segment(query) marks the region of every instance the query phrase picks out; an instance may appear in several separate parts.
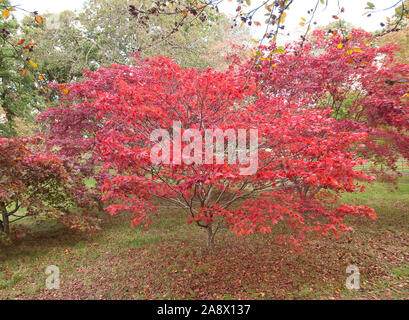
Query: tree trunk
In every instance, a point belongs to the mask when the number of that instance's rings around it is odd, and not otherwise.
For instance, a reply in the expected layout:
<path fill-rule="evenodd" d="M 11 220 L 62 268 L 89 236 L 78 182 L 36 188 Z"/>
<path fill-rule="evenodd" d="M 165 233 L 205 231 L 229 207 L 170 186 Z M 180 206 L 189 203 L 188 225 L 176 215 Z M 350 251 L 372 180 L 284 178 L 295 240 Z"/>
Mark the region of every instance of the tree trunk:
<path fill-rule="evenodd" d="M 213 232 L 212 224 L 210 224 L 206 227 L 207 233 L 207 247 L 210 251 L 211 250 L 214 248 L 214 242 L 215 232 Z"/>
<path fill-rule="evenodd" d="M 99 213 L 104 212 L 104 204 L 101 200 L 97 200 L 97 204 L 99 212 Z"/>
<path fill-rule="evenodd" d="M 7 209 L 4 203 L 0 203 L 0 209 L 2 217 L 2 221 L 0 225 L 1 228 L 0 231 L 2 231 L 8 235 L 10 234 L 9 219 Z"/>

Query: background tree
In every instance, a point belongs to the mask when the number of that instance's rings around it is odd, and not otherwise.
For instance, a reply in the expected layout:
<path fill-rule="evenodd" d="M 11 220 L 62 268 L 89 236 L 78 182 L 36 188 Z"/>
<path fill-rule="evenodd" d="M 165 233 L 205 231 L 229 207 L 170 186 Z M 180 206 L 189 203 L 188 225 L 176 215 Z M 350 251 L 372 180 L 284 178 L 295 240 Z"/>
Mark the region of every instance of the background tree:
<path fill-rule="evenodd" d="M 36 38 L 38 43 L 37 49 L 33 54 L 36 61 L 40 69 L 45 76 L 47 81 L 51 82 L 55 81 L 59 83 L 69 82 L 77 77 L 81 77 L 81 71 L 85 69 L 92 68 L 92 64 L 86 59 L 87 51 L 86 42 L 80 29 L 77 15 L 73 12 L 67 10 L 56 14 L 46 14 L 44 24 L 35 24 L 30 17 L 24 17 L 22 21 L 22 31 L 24 38 L 31 39 Z"/>
<path fill-rule="evenodd" d="M 27 134 L 33 130 L 27 129 L 31 127 L 34 120 L 39 111 L 44 109 L 43 99 L 39 91 L 41 88 L 35 80 L 36 75 L 34 66 L 37 65 L 28 57 L 22 59 L 22 50 L 23 42 L 18 46 L 20 28 L 19 24 L 12 14 L 6 19 L 0 17 L 0 28 L 2 31 L 2 39 L 0 39 L 0 136 L 11 136 L 19 134 Z M 9 1 L 3 1 L 3 5 L 8 5 Z"/>
<path fill-rule="evenodd" d="M 189 221 L 205 229 L 208 236 L 207 246 L 212 249 L 216 233 L 222 228 L 230 228 L 240 235 L 255 232 L 269 232 L 279 224 L 293 231 L 290 235 L 280 234 L 280 239 L 286 239 L 296 246 L 304 232 L 336 233 L 348 230 L 342 219 L 348 214 L 374 217 L 373 210 L 364 206 L 346 206 L 338 202 L 338 193 L 362 190 L 355 180 L 372 178 L 353 168 L 361 162 L 349 149 L 350 145 L 365 141 L 365 134 L 337 130 L 337 120 L 330 117 L 331 109 L 310 109 L 291 103 L 280 97 L 268 97 L 260 91 L 255 92 L 254 82 L 243 73 L 236 73 L 233 68 L 221 73 L 212 70 L 184 69 L 169 59 L 158 57 L 146 61 L 140 60 L 136 66 L 112 66 L 87 75 L 85 81 L 70 85 L 65 107 L 43 114 L 53 132 L 64 126 L 68 137 L 75 132 L 88 132 L 86 136 L 80 134 L 76 147 L 94 144 L 95 156 L 102 160 L 102 172 L 108 172 L 112 175 L 103 179 L 104 200 L 111 215 L 127 210 L 134 214 L 133 224 L 148 224 L 159 199 L 178 206 L 186 211 Z M 162 128 L 172 136 L 173 121 L 180 121 L 183 129 L 195 128 L 203 135 L 205 129 L 219 129 L 258 128 L 259 153 L 258 170 L 254 175 L 242 176 L 239 164 L 190 162 L 178 164 L 159 164 L 151 162 L 150 155 L 154 144 L 150 139 L 151 130 Z M 191 140 L 183 140 L 182 149 L 190 144 Z M 256 102 L 249 104 L 245 103 L 254 95 Z M 191 153 L 182 156 L 189 158 Z"/>
<path fill-rule="evenodd" d="M 377 37 L 376 42 L 380 45 L 385 45 L 389 43 L 395 43 L 399 45 L 400 49 L 395 51 L 395 55 L 398 61 L 405 63 L 409 63 L 409 1 L 407 0 L 401 3 L 400 5 L 395 8 L 395 14 L 380 25 L 382 28 L 378 31 L 374 33 Z"/>
<path fill-rule="evenodd" d="M 409 64 L 409 28 L 407 25 L 406 27 L 402 27 L 403 29 L 392 33 L 388 33 L 378 39 L 377 42 L 380 45 L 385 45 L 389 43 L 396 43 L 401 48 L 395 51 L 395 56 L 398 62 Z"/>
<path fill-rule="evenodd" d="M 340 21 L 335 21 L 330 23 L 325 26 L 321 27 L 320 29 L 331 32 L 335 30 L 340 31 L 340 29 L 343 33 L 348 34 L 354 29 L 358 29 L 354 27 L 354 25 L 343 19 L 338 20 Z"/>
<path fill-rule="evenodd" d="M 207 21 L 197 19 L 192 23 L 181 26 L 177 32 L 159 42 L 161 36 L 174 29 L 174 16 L 158 16 L 146 22 L 146 26 L 141 24 L 129 14 L 129 5 L 133 4 L 142 8 L 150 7 L 151 1 L 142 1 L 118 0 L 110 1 L 106 0 L 100 1 L 90 0 L 85 3 L 84 8 L 77 13 L 66 11 L 56 14 L 45 15 L 45 23 L 41 25 L 33 23 L 32 19 L 27 17 L 23 22 L 23 32 L 27 38 L 37 38 L 38 47 L 34 54 L 34 58 L 48 81 L 60 83 L 67 83 L 80 77 L 83 70 L 94 70 L 114 63 L 129 64 L 132 59 L 130 55 L 144 47 L 141 53 L 142 57 L 148 57 L 156 54 L 173 57 L 182 65 L 188 67 L 202 67 L 224 65 L 225 55 L 230 45 L 242 41 L 241 36 L 247 31 L 231 29 L 229 21 L 226 16 L 209 10 Z M 55 98 L 55 92 L 50 93 L 50 98 Z"/>
<path fill-rule="evenodd" d="M 178 32 L 171 33 L 175 28 L 175 17 L 171 15 L 167 16 L 154 16 L 145 22 L 131 16 L 128 11 L 130 5 L 143 9 L 149 9 L 152 5 L 153 1 L 131 1 L 127 0 L 105 1 L 91 1 L 86 2 L 84 12 L 80 14 L 81 23 L 85 26 L 88 37 L 94 39 L 96 44 L 103 48 L 103 53 L 109 62 L 122 63 L 129 61 L 127 55 L 136 51 L 141 51 L 142 56 L 149 57 L 156 54 L 166 56 L 170 56 L 178 61 L 183 66 L 205 67 L 210 65 L 203 56 L 208 55 L 211 44 L 217 41 L 222 41 L 229 24 L 228 19 L 222 14 L 206 10 L 206 20 L 202 21 L 200 17 L 191 23 L 178 27 Z"/>

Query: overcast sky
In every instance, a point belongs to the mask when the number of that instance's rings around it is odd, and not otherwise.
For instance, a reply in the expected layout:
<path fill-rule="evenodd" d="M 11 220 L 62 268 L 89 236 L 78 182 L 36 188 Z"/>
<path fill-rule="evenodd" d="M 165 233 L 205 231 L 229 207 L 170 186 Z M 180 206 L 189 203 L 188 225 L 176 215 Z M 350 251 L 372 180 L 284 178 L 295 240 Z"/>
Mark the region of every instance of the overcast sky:
<path fill-rule="evenodd" d="M 354 25 L 362 28 L 368 31 L 374 31 L 380 28 L 380 22 L 385 21 L 386 16 L 390 16 L 394 13 L 394 9 L 386 10 L 381 10 L 368 18 L 363 15 L 367 0 L 340 0 L 341 6 L 345 7 L 345 11 L 340 17 L 350 22 Z M 12 3 L 21 5 L 24 8 L 31 11 L 37 10 L 41 13 L 51 12 L 53 13 L 68 9 L 71 10 L 81 10 L 83 3 L 87 0 L 13 0 Z M 286 25 L 287 31 L 292 33 L 293 37 L 298 36 L 306 29 L 298 25 L 302 16 L 308 19 L 307 11 L 315 6 L 316 0 L 295 0 L 288 14 Z M 332 16 L 338 12 L 337 0 L 329 0 L 329 6 L 325 11 L 323 6 L 317 11 L 316 18 L 318 25 L 325 25 L 333 21 Z M 237 6 L 235 0 L 231 2 L 225 0 L 220 7 L 220 11 L 229 15 L 233 15 Z M 393 5 L 398 0 L 371 0 L 375 5 L 377 9 L 384 9 Z M 264 25 L 260 27 L 251 27 L 252 36 L 256 39 L 262 35 L 265 29 Z M 258 20 L 263 24 L 265 19 L 264 12 L 260 12 L 253 20 Z M 263 0 L 252 0 L 253 4 L 261 2 Z"/>

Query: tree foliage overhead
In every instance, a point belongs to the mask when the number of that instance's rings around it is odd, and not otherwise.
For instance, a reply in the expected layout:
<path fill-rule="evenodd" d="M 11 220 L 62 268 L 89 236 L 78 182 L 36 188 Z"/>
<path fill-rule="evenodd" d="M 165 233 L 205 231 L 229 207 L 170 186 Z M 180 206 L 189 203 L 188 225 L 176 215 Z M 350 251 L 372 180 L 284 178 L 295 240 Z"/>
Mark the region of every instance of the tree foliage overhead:
<path fill-rule="evenodd" d="M 402 30 L 391 33 L 386 34 L 378 39 L 377 41 L 380 45 L 384 45 L 390 43 L 395 43 L 400 46 L 399 50 L 396 50 L 396 57 L 399 62 L 408 64 L 409 62 L 409 26 L 405 26 Z"/>
<path fill-rule="evenodd" d="M 174 28 L 174 16 L 159 16 L 142 25 L 129 14 L 129 6 L 136 1 L 125 0 L 103 1 L 90 0 L 85 2 L 85 8 L 77 13 L 66 11 L 57 14 L 45 15 L 45 23 L 41 25 L 34 25 L 30 19 L 26 20 L 24 32 L 30 37 L 35 37 L 39 43 L 38 48 L 35 53 L 40 66 L 49 81 L 55 81 L 59 83 L 68 82 L 81 76 L 81 71 L 88 69 L 93 70 L 115 63 L 119 64 L 129 64 L 133 58 L 129 56 L 140 50 L 143 57 L 148 57 L 155 54 L 172 57 L 184 66 L 206 67 L 222 63 L 224 51 L 239 35 L 235 36 L 226 16 L 213 12 L 208 12 L 208 19 L 204 22 L 199 19 L 188 25 L 183 25 L 178 32 L 162 40 L 161 36 Z M 138 7 L 144 8 L 150 6 L 151 1 L 146 0 L 137 2 Z M 217 48 L 217 44 L 224 42 L 224 48 Z"/>
<path fill-rule="evenodd" d="M 287 16 L 291 13 L 290 9 L 295 7 L 301 1 L 295 0 L 267 0 L 263 1 L 235 0 L 236 8 L 236 13 L 234 23 L 235 27 L 240 24 L 240 28 L 244 25 L 253 25 L 264 28 L 263 36 L 259 40 L 259 45 L 265 45 L 265 40 L 269 43 L 273 43 L 277 42 L 278 37 L 284 34 L 290 35 L 287 26 Z M 175 28 L 172 33 L 178 31 L 178 26 L 182 25 L 187 22 L 192 21 L 199 17 L 206 20 L 206 16 L 201 15 L 203 11 L 208 8 L 218 11 L 218 6 L 226 0 L 194 0 L 190 1 L 180 0 L 155 0 L 150 9 L 138 8 L 132 4 L 130 10 L 131 14 L 143 25 L 153 17 L 164 15 L 169 15 L 176 16 Z M 407 1 L 399 0 L 391 4 L 388 8 L 378 8 L 373 2 L 367 2 L 363 14 L 366 18 L 370 18 L 374 12 L 385 11 L 395 8 L 395 14 L 392 18 L 388 17 L 385 21 L 380 21 L 380 26 L 384 28 L 380 33 L 376 33 L 373 37 L 377 37 L 386 33 L 400 30 L 409 17 L 409 12 Z M 329 3 L 336 3 L 336 11 L 332 16 L 334 22 L 339 24 L 343 19 L 344 12 L 343 1 L 323 0 L 315 0 L 312 4 L 311 8 L 307 10 L 301 18 L 299 23 L 304 29 L 304 33 L 300 36 L 301 40 L 305 40 L 318 23 L 318 16 L 320 11 L 328 9 Z M 257 21 L 255 17 L 263 13 L 265 17 L 265 21 Z"/>
<path fill-rule="evenodd" d="M 34 120 L 36 115 L 43 109 L 43 100 L 39 92 L 40 87 L 35 80 L 36 74 L 34 66 L 36 65 L 24 51 L 28 51 L 22 48 L 24 45 L 19 39 L 20 26 L 16 19 L 11 15 L 6 19 L 0 19 L 0 28 L 3 33 L 0 42 L 0 136 L 12 136 L 21 133 L 28 133 L 31 131 L 24 131 L 24 127 Z M 4 0 L 2 4 L 6 6 L 10 3 Z"/>

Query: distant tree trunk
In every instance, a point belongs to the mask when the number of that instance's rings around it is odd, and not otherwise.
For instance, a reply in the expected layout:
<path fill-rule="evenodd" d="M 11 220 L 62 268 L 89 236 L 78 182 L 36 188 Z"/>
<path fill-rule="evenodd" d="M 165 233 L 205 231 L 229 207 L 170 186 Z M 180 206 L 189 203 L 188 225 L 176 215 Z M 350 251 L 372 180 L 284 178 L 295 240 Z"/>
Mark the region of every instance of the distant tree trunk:
<path fill-rule="evenodd" d="M 217 232 L 213 231 L 213 227 L 212 224 L 210 224 L 206 227 L 207 233 L 207 247 L 210 251 L 211 250 L 214 248 L 214 238 L 216 233 Z"/>
<path fill-rule="evenodd" d="M 8 236 L 10 233 L 9 218 L 8 214 L 7 209 L 4 203 L 0 203 L 0 209 L 2 217 L 2 221 L 0 224 L 0 230 L 7 234 Z"/>
<path fill-rule="evenodd" d="M 97 205 L 99 212 L 104 212 L 104 205 L 103 201 L 99 200 L 96 200 L 97 204 Z"/>

